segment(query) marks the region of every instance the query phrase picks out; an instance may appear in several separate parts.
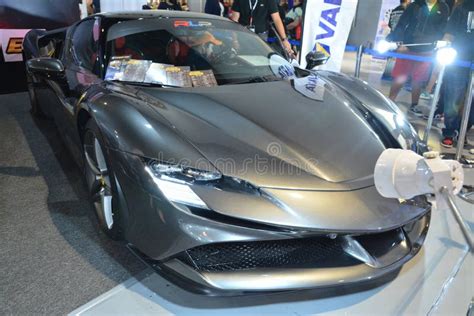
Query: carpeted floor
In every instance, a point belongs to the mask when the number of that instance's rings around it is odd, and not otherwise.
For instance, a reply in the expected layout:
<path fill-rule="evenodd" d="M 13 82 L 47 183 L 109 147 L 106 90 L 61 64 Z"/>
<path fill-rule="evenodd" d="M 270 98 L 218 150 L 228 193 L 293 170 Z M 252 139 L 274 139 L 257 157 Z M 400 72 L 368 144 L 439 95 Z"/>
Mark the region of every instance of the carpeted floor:
<path fill-rule="evenodd" d="M 29 112 L 29 101 L 26 92 L 17 94 L 0 95 L 0 315 L 52 314 L 65 314 L 94 298 L 143 270 L 145 266 L 128 251 L 123 244 L 109 240 L 98 228 L 96 218 L 88 201 L 80 172 L 60 140 L 56 130 L 50 121 L 33 119 Z"/>

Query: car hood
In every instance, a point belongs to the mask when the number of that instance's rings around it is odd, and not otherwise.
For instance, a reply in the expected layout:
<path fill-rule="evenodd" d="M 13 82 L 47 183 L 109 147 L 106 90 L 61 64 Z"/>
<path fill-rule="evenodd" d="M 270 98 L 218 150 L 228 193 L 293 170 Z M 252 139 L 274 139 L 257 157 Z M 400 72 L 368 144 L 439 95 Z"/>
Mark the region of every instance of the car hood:
<path fill-rule="evenodd" d="M 386 147 L 381 134 L 387 134 L 382 124 L 372 124 L 369 113 L 360 102 L 327 78 L 315 75 L 295 80 L 221 86 L 212 88 L 170 89 L 142 88 L 141 92 L 153 97 L 154 109 L 158 112 L 209 161 L 225 175 L 242 179 L 262 188 L 312 190 L 352 190 L 373 185 L 373 170 L 377 159 Z"/>

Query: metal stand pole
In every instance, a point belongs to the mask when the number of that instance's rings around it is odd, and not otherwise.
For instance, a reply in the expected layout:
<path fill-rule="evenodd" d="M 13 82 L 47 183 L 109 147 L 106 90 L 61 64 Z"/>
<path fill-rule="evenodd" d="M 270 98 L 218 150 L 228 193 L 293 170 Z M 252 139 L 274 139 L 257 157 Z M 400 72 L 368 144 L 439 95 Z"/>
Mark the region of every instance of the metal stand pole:
<path fill-rule="evenodd" d="M 427 46 L 431 46 L 437 43 L 435 42 L 432 42 L 428 43 L 422 43 L 406 44 L 401 44 L 406 47 L 410 47 Z"/>
<path fill-rule="evenodd" d="M 451 209 L 452 213 L 456 220 L 469 247 L 469 251 L 474 253 L 474 242 L 471 236 L 471 232 L 463 218 L 455 202 L 455 200 L 451 193 L 450 193 L 446 187 L 441 188 L 441 192 L 445 198 L 450 209 Z"/>
<path fill-rule="evenodd" d="M 466 202 L 472 204 L 474 204 L 474 186 L 470 185 L 464 185 L 461 191 L 457 196 Z M 470 197 L 472 196 L 473 198 Z"/>
<path fill-rule="evenodd" d="M 360 45 L 357 51 L 356 62 L 356 64 L 354 76 L 357 78 L 361 77 L 360 76 L 360 72 L 362 60 L 364 50 L 364 46 L 362 45 Z"/>
<path fill-rule="evenodd" d="M 471 107 L 472 103 L 474 84 L 473 79 L 474 75 L 474 71 L 471 67 L 471 73 L 469 83 L 467 89 L 465 100 L 463 113 L 460 132 L 458 140 L 457 148 L 456 152 L 455 159 L 459 161 L 462 157 L 462 152 L 464 148 L 464 143 L 466 138 L 468 122 L 469 120 Z"/>
<path fill-rule="evenodd" d="M 423 137 L 423 142 L 426 146 L 428 143 L 429 134 L 431 130 L 436 109 L 439 99 L 442 84 L 445 71 L 446 67 L 445 65 L 441 65 L 440 73 L 439 74 L 438 81 L 436 85 L 434 95 L 431 101 L 431 105 L 429 117 L 428 121 Z"/>

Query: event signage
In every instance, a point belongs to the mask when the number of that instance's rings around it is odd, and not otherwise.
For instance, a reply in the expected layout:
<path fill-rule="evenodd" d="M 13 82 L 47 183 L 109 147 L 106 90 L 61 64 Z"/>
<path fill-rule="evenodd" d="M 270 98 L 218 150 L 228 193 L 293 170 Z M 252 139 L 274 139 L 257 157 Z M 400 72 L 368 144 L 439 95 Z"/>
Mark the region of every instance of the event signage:
<path fill-rule="evenodd" d="M 304 24 L 301 57 L 301 64 L 304 68 L 306 65 L 305 57 L 308 52 L 318 50 L 323 51 L 331 56 L 327 64 L 319 67 L 323 69 L 335 71 L 340 71 L 346 44 L 355 14 L 357 8 L 358 0 L 307 0 L 305 8 Z"/>
<path fill-rule="evenodd" d="M 3 54 L 4 60 L 6 62 L 15 62 L 22 61 L 23 38 L 30 29 L 0 29 L 0 42 Z"/>
<path fill-rule="evenodd" d="M 74 23 L 80 19 L 79 0 L 0 0 L 0 74 L 8 74 L 8 76 L 0 76 L 0 94 L 26 90 L 26 82 L 25 67 L 22 61 L 23 39 L 27 32 L 31 29 L 50 30 L 68 26 Z"/>
<path fill-rule="evenodd" d="M 23 38 L 30 29 L 53 29 L 70 25 L 79 19 L 79 11 L 78 0 L 0 0 L 0 43 L 1 47 L 0 62 L 21 62 L 22 58 Z"/>

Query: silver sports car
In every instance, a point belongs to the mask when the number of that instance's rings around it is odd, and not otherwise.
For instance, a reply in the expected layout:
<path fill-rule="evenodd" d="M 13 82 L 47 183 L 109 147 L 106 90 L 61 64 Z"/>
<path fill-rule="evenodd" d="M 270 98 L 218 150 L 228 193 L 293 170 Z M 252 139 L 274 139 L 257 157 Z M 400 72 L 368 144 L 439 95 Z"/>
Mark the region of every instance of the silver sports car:
<path fill-rule="evenodd" d="M 431 208 L 424 196 L 411 200 L 385 199 L 374 188 L 373 171 L 376 160 L 385 148 L 402 148 L 422 151 L 415 131 L 391 101 L 362 81 L 334 72 L 302 69 L 244 27 L 222 18 L 201 14 L 165 11 L 103 14 L 89 17 L 68 28 L 49 32 L 34 30 L 26 36 L 24 53 L 27 60 L 28 84 L 33 114 L 50 118 L 60 130 L 64 142 L 82 168 L 100 226 L 110 237 L 123 239 L 154 267 L 188 289 L 208 293 L 240 293 L 304 289 L 355 283 L 375 279 L 398 269 L 419 251 L 427 232 Z M 310 69 L 324 61 L 319 55 L 309 54 Z"/>

